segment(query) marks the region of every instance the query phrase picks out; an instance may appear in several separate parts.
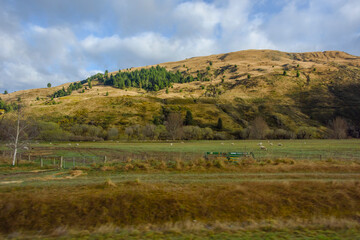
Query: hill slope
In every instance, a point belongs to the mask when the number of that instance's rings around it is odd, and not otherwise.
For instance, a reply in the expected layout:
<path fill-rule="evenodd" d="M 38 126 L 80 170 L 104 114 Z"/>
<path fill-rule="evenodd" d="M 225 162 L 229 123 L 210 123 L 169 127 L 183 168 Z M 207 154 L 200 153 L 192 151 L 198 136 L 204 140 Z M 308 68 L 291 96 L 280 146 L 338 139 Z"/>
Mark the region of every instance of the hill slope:
<path fill-rule="evenodd" d="M 187 110 L 191 111 L 196 124 L 201 127 L 210 127 L 214 129 L 220 117 L 223 122 L 224 130 L 236 137 L 242 129 L 245 129 L 256 116 L 262 116 L 272 129 L 281 129 L 296 134 L 300 131 L 310 131 L 313 136 L 322 137 L 330 121 L 339 116 L 347 120 L 351 127 L 350 134 L 358 137 L 360 125 L 360 58 L 343 52 L 335 51 L 300 53 L 290 53 L 268 50 L 249 50 L 237 52 L 201 57 L 196 57 L 176 62 L 158 64 L 172 72 L 179 72 L 184 76 L 193 76 L 197 81 L 186 83 L 174 83 L 168 90 L 150 91 L 134 87 L 122 89 L 104 85 L 96 80 L 92 81 L 92 89 L 88 88 L 87 83 L 83 84 L 86 90 L 73 91 L 71 95 L 51 100 L 51 95 L 69 84 L 51 88 L 26 90 L 0 96 L 5 102 L 13 102 L 19 99 L 27 106 L 27 113 L 40 119 L 61 123 L 66 122 L 101 126 L 106 129 L 114 126 L 122 131 L 128 126 L 136 124 L 145 125 L 157 117 L 162 118 L 168 111 L 180 111 L 184 117 Z M 142 68 L 133 68 L 121 71 L 130 72 Z M 113 71 L 109 76 L 117 74 Z"/>

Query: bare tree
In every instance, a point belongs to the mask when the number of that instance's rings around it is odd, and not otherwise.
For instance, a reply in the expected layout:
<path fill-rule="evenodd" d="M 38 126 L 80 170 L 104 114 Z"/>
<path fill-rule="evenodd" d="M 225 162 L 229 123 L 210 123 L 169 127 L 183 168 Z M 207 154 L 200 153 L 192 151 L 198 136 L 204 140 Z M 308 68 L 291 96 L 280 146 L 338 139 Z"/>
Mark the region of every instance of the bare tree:
<path fill-rule="evenodd" d="M 177 113 L 170 113 L 167 118 L 167 120 L 165 123 L 166 128 L 170 136 L 173 140 L 181 138 L 183 133 L 183 120 L 180 113 L 176 112 Z"/>
<path fill-rule="evenodd" d="M 154 140 L 155 138 L 156 132 L 155 134 L 156 126 L 153 124 L 147 124 L 147 126 L 146 124 L 144 128 L 143 126 L 143 135 L 151 140 Z"/>
<path fill-rule="evenodd" d="M 129 141 L 132 137 L 134 133 L 134 131 L 132 127 L 130 126 L 125 129 L 125 133 L 128 137 L 128 139 Z"/>
<path fill-rule="evenodd" d="M 19 105 L 16 113 L 7 115 L 9 118 L 4 121 L 2 129 L 3 128 L 6 140 L 8 140 L 8 147 L 12 150 L 13 154 L 12 165 L 15 165 L 18 153 L 25 149 L 29 149 L 28 145 L 29 145 L 28 141 L 31 136 L 35 133 L 34 129 L 30 129 L 33 127 L 29 120 L 24 118 L 23 113 L 22 107 Z"/>
<path fill-rule="evenodd" d="M 269 130 L 269 128 L 266 122 L 262 117 L 258 116 L 251 122 L 249 136 L 252 139 L 264 139 Z"/>
<path fill-rule="evenodd" d="M 330 124 L 330 126 L 333 131 L 333 138 L 339 139 L 343 139 L 347 138 L 348 134 L 347 136 L 348 125 L 345 119 L 344 119 L 340 117 L 336 117 Z"/>

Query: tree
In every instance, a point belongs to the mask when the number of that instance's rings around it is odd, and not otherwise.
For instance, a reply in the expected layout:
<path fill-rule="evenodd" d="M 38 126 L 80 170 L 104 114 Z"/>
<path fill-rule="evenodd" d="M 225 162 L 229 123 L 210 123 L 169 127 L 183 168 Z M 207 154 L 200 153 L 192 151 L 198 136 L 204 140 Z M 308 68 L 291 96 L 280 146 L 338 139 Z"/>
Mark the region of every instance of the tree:
<path fill-rule="evenodd" d="M 147 124 L 147 126 L 146 124 L 144 128 L 143 126 L 143 134 L 145 137 L 151 139 L 149 140 L 154 140 L 156 136 L 156 131 L 155 133 L 156 127 L 154 124 Z"/>
<path fill-rule="evenodd" d="M 287 74 L 286 70 L 284 70 L 283 73 L 284 76 L 288 75 Z"/>
<path fill-rule="evenodd" d="M 6 90 L 5 89 L 4 94 L 8 94 L 8 91 Z"/>
<path fill-rule="evenodd" d="M 296 73 L 296 77 L 300 77 L 300 72 L 298 70 Z"/>
<path fill-rule="evenodd" d="M 128 139 L 129 141 L 132 137 L 134 133 L 134 131 L 132 127 L 130 126 L 125 129 L 125 133 L 128 137 Z"/>
<path fill-rule="evenodd" d="M 25 119 L 23 115 L 23 110 L 21 106 L 18 105 L 17 112 L 11 115 L 7 115 L 10 117 L 3 123 L 2 129 L 3 128 L 6 140 L 10 143 L 8 145 L 13 153 L 12 165 L 15 165 L 18 153 L 23 149 L 27 148 L 28 143 L 26 141 L 36 132 L 32 128 L 34 125 L 31 124 L 29 119 Z"/>
<path fill-rule="evenodd" d="M 269 130 L 269 128 L 266 122 L 262 117 L 258 116 L 251 122 L 250 127 L 249 137 L 252 139 L 263 139 L 266 137 L 267 133 Z"/>
<path fill-rule="evenodd" d="M 217 123 L 216 127 L 218 130 L 222 130 L 223 126 L 223 123 L 221 118 L 219 118 Z"/>
<path fill-rule="evenodd" d="M 51 86 L 51 83 L 48 83 L 47 86 L 49 88 L 51 88 L 52 84 Z"/>
<path fill-rule="evenodd" d="M 185 118 L 184 125 L 193 125 L 193 119 L 192 114 L 190 110 L 187 110 Z"/>
<path fill-rule="evenodd" d="M 333 130 L 333 136 L 331 137 L 338 139 L 343 139 L 347 138 L 348 134 L 347 135 L 348 125 L 346 121 L 346 120 L 340 117 L 336 117 L 330 124 L 331 129 Z"/>
<path fill-rule="evenodd" d="M 110 140 L 114 140 L 118 138 L 119 132 L 117 128 L 113 127 L 114 128 L 110 128 L 107 133 L 107 138 Z"/>
<path fill-rule="evenodd" d="M 183 132 L 182 129 L 183 125 L 183 121 L 180 113 L 176 112 L 173 112 L 168 115 L 167 120 L 165 123 L 166 128 L 172 140 L 179 139 L 181 138 Z"/>

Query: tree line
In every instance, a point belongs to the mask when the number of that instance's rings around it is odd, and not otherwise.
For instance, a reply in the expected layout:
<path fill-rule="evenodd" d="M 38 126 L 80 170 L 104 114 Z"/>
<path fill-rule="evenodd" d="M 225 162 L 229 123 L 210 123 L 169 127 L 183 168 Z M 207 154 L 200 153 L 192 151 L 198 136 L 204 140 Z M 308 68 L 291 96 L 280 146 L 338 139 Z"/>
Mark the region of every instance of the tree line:
<path fill-rule="evenodd" d="M 140 88 L 144 89 L 148 91 L 159 91 L 159 90 L 171 87 L 173 83 L 186 83 L 191 82 L 199 80 L 190 75 L 185 77 L 183 74 L 178 71 L 174 73 L 166 70 L 167 69 L 158 65 L 156 67 L 152 67 L 147 69 L 143 68 L 141 70 L 129 71 L 123 71 L 119 70 L 116 74 L 110 74 L 106 70 L 104 74 L 105 75 L 97 74 L 96 77 L 100 83 L 122 89 L 130 87 Z M 95 77 L 91 77 L 91 79 L 95 79 Z"/>
<path fill-rule="evenodd" d="M 72 92 L 79 89 L 83 88 L 83 86 L 82 82 L 74 82 L 76 83 L 71 83 L 67 89 L 65 90 L 64 86 L 62 89 L 61 89 L 55 92 L 52 96 L 52 98 L 56 98 L 66 96 L 71 95 Z"/>

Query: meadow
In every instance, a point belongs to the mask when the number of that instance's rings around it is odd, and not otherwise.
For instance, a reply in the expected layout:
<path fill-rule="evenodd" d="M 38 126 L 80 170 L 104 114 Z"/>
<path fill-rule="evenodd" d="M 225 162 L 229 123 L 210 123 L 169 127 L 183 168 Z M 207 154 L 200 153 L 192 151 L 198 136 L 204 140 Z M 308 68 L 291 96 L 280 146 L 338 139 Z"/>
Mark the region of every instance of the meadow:
<path fill-rule="evenodd" d="M 62 169 L 48 165 L 41 167 L 38 162 L 20 161 L 18 166 L 10 166 L 6 157 L 1 157 L 0 174 L 0 227 L 1 237 L 23 239 L 27 238 L 91 239 L 227 239 L 360 239 L 360 233 L 360 141 L 356 140 L 281 140 L 275 141 L 262 141 L 269 151 L 260 150 L 258 141 L 209 141 L 179 142 L 85 142 L 74 143 L 59 142 L 32 144 L 31 156 L 62 156 L 67 157 L 108 156 L 106 161 L 90 162 L 84 165 Z M 256 158 L 244 158 L 230 162 L 226 158 L 203 159 L 203 153 L 207 151 L 253 151 Z"/>
<path fill-rule="evenodd" d="M 77 143 L 69 142 L 45 142 L 32 145 L 33 150 L 29 153 L 35 155 L 46 155 L 70 157 L 93 156 L 107 156 L 115 158 L 120 158 L 124 156 L 129 156 L 135 158 L 143 156 L 150 157 L 153 155 L 157 157 L 162 156 L 175 156 L 180 159 L 188 154 L 197 158 L 203 156 L 205 152 L 253 152 L 256 158 L 262 159 L 277 158 L 284 158 L 318 160 L 328 159 L 331 158 L 336 159 L 349 160 L 360 159 L 360 141 L 356 139 L 345 139 L 341 140 L 325 139 L 319 140 L 238 140 L 216 141 L 179 141 L 175 142 L 171 141 L 146 141 L 140 142 L 116 141 L 94 142 L 81 142 Z M 265 151 L 260 149 L 260 143 L 268 149 Z"/>

